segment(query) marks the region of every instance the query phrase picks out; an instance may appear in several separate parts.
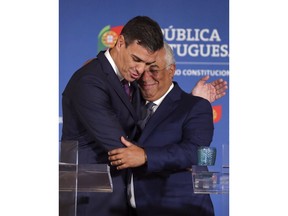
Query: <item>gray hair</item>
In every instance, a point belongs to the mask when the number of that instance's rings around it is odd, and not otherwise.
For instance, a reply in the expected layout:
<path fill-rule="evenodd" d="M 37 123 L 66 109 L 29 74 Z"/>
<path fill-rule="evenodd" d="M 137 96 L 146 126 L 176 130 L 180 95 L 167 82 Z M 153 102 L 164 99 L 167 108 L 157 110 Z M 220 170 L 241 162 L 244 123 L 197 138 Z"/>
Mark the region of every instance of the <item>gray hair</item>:
<path fill-rule="evenodd" d="M 164 42 L 165 56 L 166 65 L 168 66 L 172 64 L 175 64 L 176 63 L 175 60 L 172 48 L 170 46 L 167 42 Z"/>

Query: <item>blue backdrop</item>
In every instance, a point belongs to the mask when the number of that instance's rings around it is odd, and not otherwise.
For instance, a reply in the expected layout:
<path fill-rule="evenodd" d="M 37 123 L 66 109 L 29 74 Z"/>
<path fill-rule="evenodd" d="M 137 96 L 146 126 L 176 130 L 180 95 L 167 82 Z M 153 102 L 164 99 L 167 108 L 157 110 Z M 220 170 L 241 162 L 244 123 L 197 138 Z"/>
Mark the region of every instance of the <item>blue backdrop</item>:
<path fill-rule="evenodd" d="M 210 81 L 221 78 L 229 82 L 229 0 L 147 0 L 143 1 L 127 0 L 108 1 L 106 0 L 59 0 L 59 106 L 59 138 L 61 137 L 62 123 L 62 116 L 61 95 L 68 81 L 73 73 L 82 66 L 84 62 L 96 56 L 99 50 L 105 49 L 113 43 L 124 24 L 133 17 L 139 15 L 146 15 L 157 21 L 161 26 L 165 39 L 173 48 L 175 54 L 177 65 L 177 70 L 174 80 L 178 82 L 185 91 L 190 92 L 193 87 L 198 80 L 205 75 L 210 75 Z M 229 146 L 229 91 L 227 91 L 227 95 L 223 98 L 213 103 L 213 110 L 215 127 L 215 131 L 213 141 L 211 145 L 217 147 L 217 156 L 215 168 L 220 170 L 224 161 L 228 160 L 229 153 L 227 151 L 223 156 L 222 146 Z M 229 199 L 228 195 L 211 195 L 215 208 L 216 216 L 228 216 Z"/>

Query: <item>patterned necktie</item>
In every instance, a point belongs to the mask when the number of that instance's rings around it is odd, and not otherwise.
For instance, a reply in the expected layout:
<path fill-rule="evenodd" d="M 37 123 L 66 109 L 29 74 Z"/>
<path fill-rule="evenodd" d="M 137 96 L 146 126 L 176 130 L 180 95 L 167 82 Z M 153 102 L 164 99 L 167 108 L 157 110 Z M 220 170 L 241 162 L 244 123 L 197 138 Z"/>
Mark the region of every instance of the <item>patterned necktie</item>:
<path fill-rule="evenodd" d="M 129 87 L 129 82 L 127 80 L 123 79 L 121 82 L 125 92 L 131 101 L 132 95 L 132 90 L 130 86 Z"/>
<path fill-rule="evenodd" d="M 152 102 L 150 102 L 145 105 L 146 109 L 146 111 L 144 119 L 139 121 L 139 125 L 142 130 L 143 130 L 148 121 L 152 115 L 153 113 L 153 106 L 157 105 Z"/>

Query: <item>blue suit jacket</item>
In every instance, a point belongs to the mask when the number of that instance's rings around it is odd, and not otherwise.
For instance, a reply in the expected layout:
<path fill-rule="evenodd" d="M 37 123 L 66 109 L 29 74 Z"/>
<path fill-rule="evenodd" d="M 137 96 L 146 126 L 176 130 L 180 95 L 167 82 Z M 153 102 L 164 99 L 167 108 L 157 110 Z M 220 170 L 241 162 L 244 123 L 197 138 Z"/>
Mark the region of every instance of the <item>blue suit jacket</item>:
<path fill-rule="evenodd" d="M 187 169 L 197 164 L 197 146 L 209 146 L 212 140 L 214 128 L 211 104 L 207 100 L 193 96 L 182 91 L 176 82 L 174 87 L 162 102 L 156 111 L 146 125 L 138 142 L 138 144 L 145 148 L 147 154 L 148 162 L 144 167 L 133 169 L 135 198 L 138 216 L 144 216 L 148 215 L 155 216 L 173 216 L 177 215 L 186 216 L 209 216 L 214 215 L 214 209 L 209 195 L 193 194 L 192 175 Z"/>
<path fill-rule="evenodd" d="M 134 89 L 133 102 L 131 103 L 128 97 L 125 93 L 118 78 L 103 52 L 100 52 L 96 58 L 75 72 L 64 90 L 62 99 L 63 115 L 63 121 L 62 140 L 79 140 L 79 164 L 108 163 L 108 157 L 107 152 L 113 149 L 123 147 L 123 145 L 120 141 L 120 137 L 124 136 L 134 140 L 137 134 L 136 124 L 138 120 L 140 101 L 140 94 L 136 83 L 131 83 Z M 115 167 L 111 167 L 111 173 L 113 185 L 113 193 L 78 193 L 78 216 L 90 215 L 112 216 L 117 215 L 121 216 L 127 214 L 126 189 L 126 171 L 117 171 Z"/>

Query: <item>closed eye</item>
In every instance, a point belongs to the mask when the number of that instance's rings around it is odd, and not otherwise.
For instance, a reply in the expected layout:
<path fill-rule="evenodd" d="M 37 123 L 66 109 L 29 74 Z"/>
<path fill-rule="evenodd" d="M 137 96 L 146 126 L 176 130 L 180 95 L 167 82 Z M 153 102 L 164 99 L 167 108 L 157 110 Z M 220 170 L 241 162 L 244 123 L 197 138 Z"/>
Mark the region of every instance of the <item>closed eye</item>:
<path fill-rule="evenodd" d="M 134 61 L 140 63 L 138 62 L 142 62 L 146 64 L 144 65 L 150 65 L 154 63 L 155 63 L 155 61 L 151 62 L 146 62 L 144 61 L 140 58 L 134 55 L 131 55 L 133 60 Z"/>
<path fill-rule="evenodd" d="M 138 62 L 142 62 L 144 61 L 136 56 L 132 55 L 132 57 L 133 61 Z"/>

